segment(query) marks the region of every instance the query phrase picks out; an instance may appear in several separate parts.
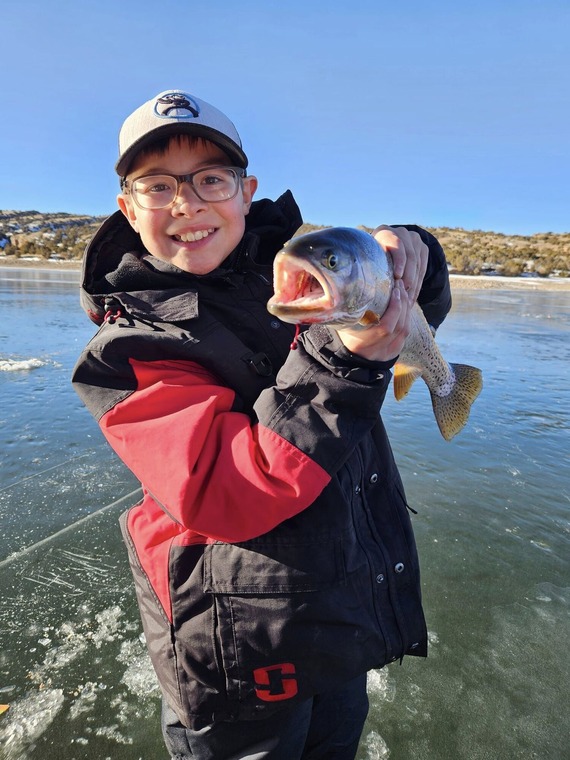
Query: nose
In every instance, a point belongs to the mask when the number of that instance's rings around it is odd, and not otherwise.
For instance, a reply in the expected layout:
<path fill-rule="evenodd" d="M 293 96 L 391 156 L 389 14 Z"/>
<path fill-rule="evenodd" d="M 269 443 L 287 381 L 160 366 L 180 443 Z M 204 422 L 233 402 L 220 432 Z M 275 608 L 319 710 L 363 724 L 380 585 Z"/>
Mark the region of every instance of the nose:
<path fill-rule="evenodd" d="M 172 207 L 173 213 L 178 213 L 182 214 L 195 213 L 202 208 L 206 207 L 208 204 L 200 199 L 189 182 L 179 182 L 178 192 Z"/>

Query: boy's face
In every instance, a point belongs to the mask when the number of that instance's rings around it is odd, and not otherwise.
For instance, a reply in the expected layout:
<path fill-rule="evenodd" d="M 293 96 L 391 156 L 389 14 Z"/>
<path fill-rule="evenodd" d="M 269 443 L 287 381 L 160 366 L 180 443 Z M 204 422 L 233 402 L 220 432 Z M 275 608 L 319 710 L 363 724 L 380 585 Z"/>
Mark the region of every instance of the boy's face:
<path fill-rule="evenodd" d="M 156 209 L 144 209 L 137 206 L 129 194 L 120 194 L 117 199 L 120 208 L 139 235 L 146 249 L 154 256 L 187 272 L 200 275 L 206 274 L 217 268 L 235 248 L 243 236 L 246 216 L 249 210 L 257 185 L 256 177 L 250 176 L 243 179 L 237 194 L 234 198 L 219 202 L 209 202 L 200 200 L 189 183 L 181 183 L 178 195 L 171 207 Z M 129 180 L 153 174 L 184 175 L 211 166 L 230 166 L 231 162 L 228 156 L 213 143 L 200 140 L 194 141 L 173 138 L 164 153 L 149 153 L 135 159 L 128 175 Z"/>

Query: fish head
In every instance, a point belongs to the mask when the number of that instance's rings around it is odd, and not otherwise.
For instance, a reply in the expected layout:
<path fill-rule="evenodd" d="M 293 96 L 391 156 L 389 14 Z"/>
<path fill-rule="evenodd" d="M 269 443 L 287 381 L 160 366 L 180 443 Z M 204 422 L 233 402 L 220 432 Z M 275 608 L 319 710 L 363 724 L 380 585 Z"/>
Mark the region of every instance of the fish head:
<path fill-rule="evenodd" d="M 284 321 L 296 324 L 325 323 L 338 326 L 352 325 L 358 322 L 374 302 L 379 279 L 385 280 L 389 291 L 391 287 L 387 265 L 382 266 L 382 259 L 386 260 L 386 254 L 372 236 L 362 230 L 347 228 L 328 228 L 293 238 L 277 254 L 274 261 L 274 295 L 267 304 L 269 312 Z"/>

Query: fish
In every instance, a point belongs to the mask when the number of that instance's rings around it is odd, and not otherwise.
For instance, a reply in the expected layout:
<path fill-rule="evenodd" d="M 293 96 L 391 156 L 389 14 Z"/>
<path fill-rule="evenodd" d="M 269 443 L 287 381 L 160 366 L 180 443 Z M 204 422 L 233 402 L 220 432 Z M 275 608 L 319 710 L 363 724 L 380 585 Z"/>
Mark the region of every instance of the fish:
<path fill-rule="evenodd" d="M 366 329 L 378 323 L 388 305 L 394 284 L 392 259 L 370 233 L 356 228 L 333 227 L 293 237 L 275 256 L 273 269 L 274 293 L 267 303 L 268 312 L 282 321 L 299 325 L 326 324 L 334 328 Z M 435 420 L 444 439 L 448 442 L 463 429 L 468 420 L 472 404 L 481 392 L 483 382 L 481 369 L 470 365 L 447 362 L 442 355 L 420 307 L 416 302 L 412 311 L 410 332 L 394 367 L 394 395 L 399 402 L 408 394 L 415 380 L 421 377 L 429 389 Z"/>

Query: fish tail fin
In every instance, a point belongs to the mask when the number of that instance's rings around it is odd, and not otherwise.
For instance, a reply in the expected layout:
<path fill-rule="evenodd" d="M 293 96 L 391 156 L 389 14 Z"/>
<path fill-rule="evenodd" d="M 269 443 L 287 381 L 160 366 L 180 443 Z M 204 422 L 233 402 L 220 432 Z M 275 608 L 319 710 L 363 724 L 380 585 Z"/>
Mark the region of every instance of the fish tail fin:
<path fill-rule="evenodd" d="M 421 376 L 421 370 L 417 367 L 403 363 L 397 362 L 394 367 L 394 373 L 393 377 L 394 391 L 395 398 L 399 401 L 403 399 L 408 393 L 412 385 L 417 378 Z"/>
<path fill-rule="evenodd" d="M 472 366 L 452 363 L 450 365 L 455 375 L 455 381 L 452 391 L 446 396 L 439 396 L 430 390 L 433 408 L 436 420 L 441 433 L 445 440 L 450 441 L 465 425 L 469 416 L 471 406 L 481 391 L 483 383 L 481 370 Z"/>

